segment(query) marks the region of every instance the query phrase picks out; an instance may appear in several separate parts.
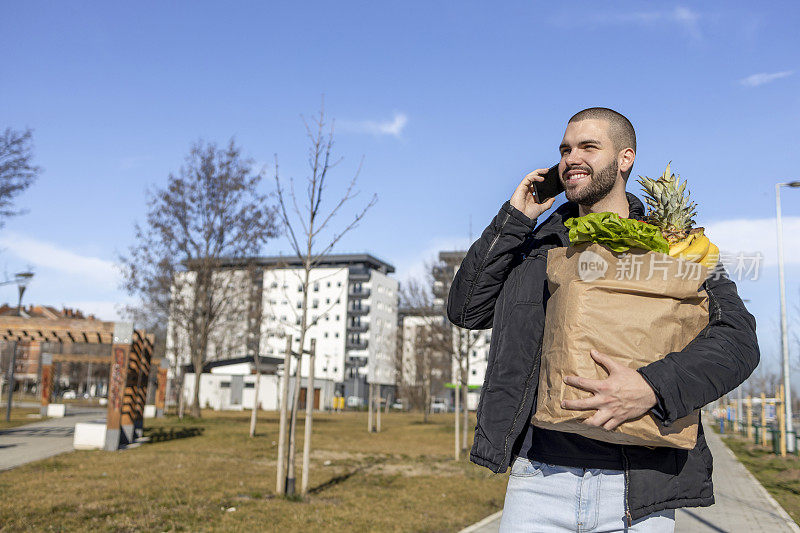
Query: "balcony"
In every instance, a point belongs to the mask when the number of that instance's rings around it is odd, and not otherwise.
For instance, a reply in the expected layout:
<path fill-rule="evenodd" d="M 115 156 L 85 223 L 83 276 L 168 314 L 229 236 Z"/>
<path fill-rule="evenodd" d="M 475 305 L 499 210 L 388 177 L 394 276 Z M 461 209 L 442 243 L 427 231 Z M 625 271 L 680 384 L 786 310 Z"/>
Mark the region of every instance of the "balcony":
<path fill-rule="evenodd" d="M 346 350 L 366 350 L 368 346 L 368 340 L 362 340 L 354 341 L 347 339 L 346 342 Z"/>
<path fill-rule="evenodd" d="M 371 273 L 369 269 L 363 268 L 350 268 L 349 271 L 349 277 L 348 275 L 350 281 L 369 281 L 371 277 Z"/>
<path fill-rule="evenodd" d="M 366 306 L 354 307 L 350 307 L 347 311 L 348 315 L 355 316 L 363 316 L 369 314 L 370 307 L 365 305 Z"/>
<path fill-rule="evenodd" d="M 369 325 L 365 323 L 360 323 L 358 324 L 348 324 L 346 328 L 347 332 L 356 333 L 363 333 L 368 331 Z"/>
<path fill-rule="evenodd" d="M 370 289 L 358 289 L 350 288 L 348 295 L 350 299 L 368 298 L 371 293 Z"/>

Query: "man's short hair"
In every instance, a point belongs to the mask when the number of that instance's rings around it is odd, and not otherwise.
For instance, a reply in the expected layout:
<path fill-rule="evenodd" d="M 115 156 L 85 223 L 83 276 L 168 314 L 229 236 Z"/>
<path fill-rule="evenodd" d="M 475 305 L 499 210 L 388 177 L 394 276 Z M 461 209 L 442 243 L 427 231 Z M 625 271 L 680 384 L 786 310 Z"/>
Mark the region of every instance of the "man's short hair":
<path fill-rule="evenodd" d="M 618 152 L 630 147 L 636 153 L 636 138 L 635 131 L 630 121 L 623 115 L 611 109 L 600 107 L 594 107 L 580 111 L 570 118 L 569 123 L 590 119 L 606 120 L 610 125 L 609 134 L 615 147 Z"/>

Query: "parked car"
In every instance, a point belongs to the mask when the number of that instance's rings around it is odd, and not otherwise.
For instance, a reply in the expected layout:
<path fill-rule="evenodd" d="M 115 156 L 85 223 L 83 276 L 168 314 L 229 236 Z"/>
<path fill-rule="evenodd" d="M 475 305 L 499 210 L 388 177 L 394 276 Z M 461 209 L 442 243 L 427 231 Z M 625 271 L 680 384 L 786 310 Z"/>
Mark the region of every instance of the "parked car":
<path fill-rule="evenodd" d="M 405 400 L 400 399 L 402 400 L 398 400 L 391 404 L 391 408 L 396 410 L 400 410 L 404 411 L 408 409 L 407 408 L 405 404 Z"/>
<path fill-rule="evenodd" d="M 63 392 L 62 397 L 64 399 L 76 399 L 77 395 L 76 391 L 70 390 L 68 390 Z"/>
<path fill-rule="evenodd" d="M 434 398 L 431 403 L 431 412 L 434 413 L 447 412 L 447 406 L 446 402 L 442 399 Z"/>

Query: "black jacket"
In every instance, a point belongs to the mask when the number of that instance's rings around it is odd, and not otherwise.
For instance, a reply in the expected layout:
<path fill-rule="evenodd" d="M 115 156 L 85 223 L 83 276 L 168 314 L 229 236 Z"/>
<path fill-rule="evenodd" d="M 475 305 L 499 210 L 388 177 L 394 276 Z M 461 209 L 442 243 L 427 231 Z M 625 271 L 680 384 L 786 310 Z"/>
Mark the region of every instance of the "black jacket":
<path fill-rule="evenodd" d="M 536 222 L 506 202 L 478 240 L 472 244 L 452 284 L 448 301 L 448 316 L 455 325 L 466 329 L 493 329 L 487 369 L 478 407 L 474 442 L 470 456 L 471 460 L 496 472 L 505 472 L 511 462 L 513 446 L 530 422 L 537 392 L 544 319 L 549 292 L 546 277 L 547 249 L 569 245 L 568 232 L 562 221 L 578 215 L 578 205 L 567 201 L 534 231 Z M 709 297 L 709 323 L 692 342 L 679 352 L 669 353 L 662 359 L 638 370 L 655 391 L 658 402 L 651 412 L 666 425 L 715 400 L 735 388 L 749 376 L 760 360 L 754 318 L 745 308 L 734 285 L 720 265 L 721 276 L 711 276 L 702 284 Z M 713 505 L 712 460 L 701 427 L 696 447 L 692 450 L 623 446 L 629 518 L 636 519 L 663 509 Z M 631 193 L 627 193 L 631 218 L 642 219 L 645 211 L 642 202 Z"/>

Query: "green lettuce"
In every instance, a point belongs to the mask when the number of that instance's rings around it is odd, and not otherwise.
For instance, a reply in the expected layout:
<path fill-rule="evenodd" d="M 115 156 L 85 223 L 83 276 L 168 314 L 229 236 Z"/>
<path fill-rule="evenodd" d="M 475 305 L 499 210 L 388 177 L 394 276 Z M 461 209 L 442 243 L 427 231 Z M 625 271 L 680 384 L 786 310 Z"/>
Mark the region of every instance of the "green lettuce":
<path fill-rule="evenodd" d="M 575 245 L 587 242 L 591 242 L 603 245 L 616 252 L 622 252 L 635 248 L 665 253 L 669 252 L 669 245 L 658 227 L 637 220 L 622 218 L 617 213 L 607 212 L 600 212 L 572 218 L 565 221 L 564 224 L 569 230 L 570 245 Z"/>

